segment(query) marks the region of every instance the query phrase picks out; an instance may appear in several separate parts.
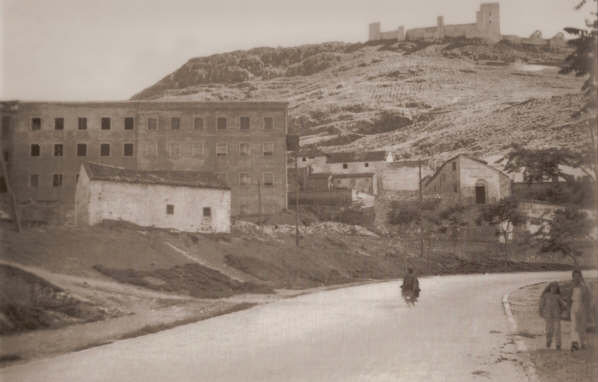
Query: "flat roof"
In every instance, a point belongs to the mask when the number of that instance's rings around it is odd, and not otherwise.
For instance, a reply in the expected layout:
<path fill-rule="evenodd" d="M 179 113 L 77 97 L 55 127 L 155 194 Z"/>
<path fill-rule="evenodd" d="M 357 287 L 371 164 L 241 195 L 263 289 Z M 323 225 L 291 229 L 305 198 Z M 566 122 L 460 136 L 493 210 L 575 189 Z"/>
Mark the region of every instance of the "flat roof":
<path fill-rule="evenodd" d="M 288 101 L 272 100 L 248 101 L 205 101 L 183 100 L 113 100 L 95 101 L 91 100 L 87 101 L 55 101 L 33 100 L 29 101 L 13 100 L 0 100 L 0 108 L 3 108 L 4 106 L 13 107 L 20 105 L 28 106 L 31 105 L 35 106 L 39 105 L 82 106 L 104 106 L 121 107 L 161 105 L 177 105 L 191 107 L 196 106 L 202 108 L 225 108 L 229 107 L 254 108 L 259 108 L 261 107 L 287 109 L 288 105 Z"/>

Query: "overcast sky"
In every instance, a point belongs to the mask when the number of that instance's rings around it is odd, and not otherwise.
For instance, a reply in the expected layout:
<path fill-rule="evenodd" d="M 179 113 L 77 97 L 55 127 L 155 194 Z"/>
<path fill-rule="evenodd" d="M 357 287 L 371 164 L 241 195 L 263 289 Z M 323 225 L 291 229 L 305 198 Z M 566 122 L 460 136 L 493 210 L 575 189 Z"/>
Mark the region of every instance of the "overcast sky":
<path fill-rule="evenodd" d="M 213 0 L 0 0 L 0 60 L 0 98 L 31 100 L 111 100 L 126 99 L 178 68 L 192 57 L 260 46 L 288 46 L 329 41 L 359 42 L 367 40 L 368 22 L 381 21 L 383 31 L 402 25 L 408 27 L 435 25 L 437 15 L 444 15 L 445 24 L 475 22 L 475 12 L 483 1 L 469 0 Z M 589 15 L 589 9 L 575 12 L 574 7 L 578 0 L 501 0 L 501 33 L 527 36 L 538 28 L 546 36 L 552 36 L 566 26 L 580 26 Z"/>

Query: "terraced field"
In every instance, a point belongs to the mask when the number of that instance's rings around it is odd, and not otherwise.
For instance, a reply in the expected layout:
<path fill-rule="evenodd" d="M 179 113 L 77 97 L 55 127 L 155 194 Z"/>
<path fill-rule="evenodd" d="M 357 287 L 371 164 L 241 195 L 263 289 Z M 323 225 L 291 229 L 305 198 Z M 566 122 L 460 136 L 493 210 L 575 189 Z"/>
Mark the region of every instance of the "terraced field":
<path fill-rule="evenodd" d="M 275 99 L 288 100 L 291 130 L 300 133 L 302 146 L 307 150 L 335 151 L 388 149 L 404 158 L 433 157 L 441 160 L 458 152 L 469 152 L 486 157 L 501 154 L 511 142 L 526 142 L 531 146 L 563 146 L 576 148 L 585 141 L 584 120 L 571 117 L 582 102 L 579 95 L 582 79 L 558 74 L 558 67 L 541 63 L 559 63 L 568 53 L 526 49 L 501 43 L 491 47 L 472 40 L 439 44 L 406 45 L 402 43 L 366 44 L 331 43 L 292 48 L 264 48 L 193 59 L 155 85 L 136 95 L 134 99 L 252 100 Z M 227 61 L 229 72 L 243 71 L 245 77 L 240 80 L 236 77 L 212 79 L 210 61 Z M 244 63 L 250 59 L 254 62 L 251 67 Z"/>

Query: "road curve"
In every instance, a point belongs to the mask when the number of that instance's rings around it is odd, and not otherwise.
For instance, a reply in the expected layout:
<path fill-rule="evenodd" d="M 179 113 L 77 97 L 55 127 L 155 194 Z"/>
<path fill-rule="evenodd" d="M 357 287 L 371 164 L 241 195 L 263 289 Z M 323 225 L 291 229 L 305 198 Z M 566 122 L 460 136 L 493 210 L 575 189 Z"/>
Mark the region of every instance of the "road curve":
<path fill-rule="evenodd" d="M 387 282 L 339 289 L 292 298 L 161 332 L 56 357 L 0 369 L 0 381 L 312 381 L 526 381 L 526 376 L 515 354 L 516 350 L 510 335 L 510 329 L 501 301 L 503 295 L 521 286 L 537 282 L 570 278 L 569 272 L 553 272 L 429 277 L 419 280 L 423 291 L 415 306 L 411 307 L 404 303 L 400 296 L 399 282 Z"/>

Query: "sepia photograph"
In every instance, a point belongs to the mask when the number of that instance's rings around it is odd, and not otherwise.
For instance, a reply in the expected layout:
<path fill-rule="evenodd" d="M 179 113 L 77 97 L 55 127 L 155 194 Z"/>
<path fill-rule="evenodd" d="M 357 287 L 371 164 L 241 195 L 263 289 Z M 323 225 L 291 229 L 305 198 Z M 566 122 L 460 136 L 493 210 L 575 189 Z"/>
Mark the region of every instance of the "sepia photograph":
<path fill-rule="evenodd" d="M 598 0 L 51 0 L 0 0 L 0 382 L 136 381 L 275 382 L 420 382 L 595 382 L 598 375 Z"/>

